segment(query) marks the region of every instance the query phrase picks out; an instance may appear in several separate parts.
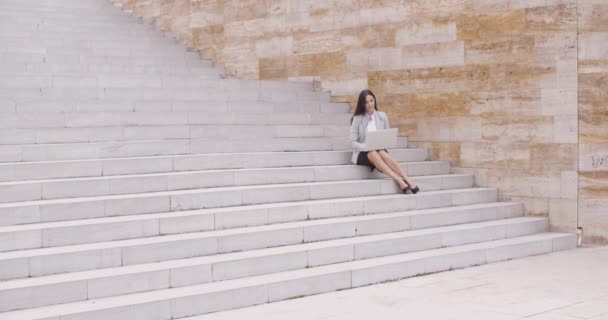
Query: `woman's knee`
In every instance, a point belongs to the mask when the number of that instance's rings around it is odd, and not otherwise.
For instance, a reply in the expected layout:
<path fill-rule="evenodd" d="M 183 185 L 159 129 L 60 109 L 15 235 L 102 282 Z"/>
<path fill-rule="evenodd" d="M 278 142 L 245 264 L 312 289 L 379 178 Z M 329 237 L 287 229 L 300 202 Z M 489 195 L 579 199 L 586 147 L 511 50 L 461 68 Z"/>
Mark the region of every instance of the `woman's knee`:
<path fill-rule="evenodd" d="M 367 155 L 368 159 L 372 162 L 376 161 L 381 158 L 377 151 L 369 151 Z"/>
<path fill-rule="evenodd" d="M 379 156 L 383 159 L 388 160 L 392 160 L 392 157 L 385 151 L 383 150 L 379 150 L 381 151 L 378 151 Z"/>

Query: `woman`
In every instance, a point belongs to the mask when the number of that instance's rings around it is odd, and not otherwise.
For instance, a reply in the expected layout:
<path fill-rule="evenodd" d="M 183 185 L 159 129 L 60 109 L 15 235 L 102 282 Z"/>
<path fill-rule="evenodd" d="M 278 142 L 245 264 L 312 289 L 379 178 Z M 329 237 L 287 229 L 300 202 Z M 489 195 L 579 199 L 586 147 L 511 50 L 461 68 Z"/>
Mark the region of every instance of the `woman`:
<path fill-rule="evenodd" d="M 419 190 L 418 186 L 410 180 L 401 167 L 386 150 L 378 150 L 366 152 L 365 147 L 366 133 L 370 131 L 380 130 L 389 128 L 389 122 L 386 113 L 377 110 L 376 99 L 375 95 L 369 90 L 363 90 L 359 96 L 356 109 L 351 121 L 350 139 L 354 150 L 352 158 L 352 162 L 358 165 L 369 166 L 372 171 L 376 168 L 396 181 L 403 193 L 407 193 L 408 190 L 416 194 Z"/>

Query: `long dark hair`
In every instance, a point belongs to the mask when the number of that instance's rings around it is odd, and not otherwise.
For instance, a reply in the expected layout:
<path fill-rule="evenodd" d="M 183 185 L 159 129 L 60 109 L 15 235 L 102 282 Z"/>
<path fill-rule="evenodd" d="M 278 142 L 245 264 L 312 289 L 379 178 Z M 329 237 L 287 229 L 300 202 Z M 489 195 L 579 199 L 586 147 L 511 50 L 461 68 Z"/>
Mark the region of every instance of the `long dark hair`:
<path fill-rule="evenodd" d="M 377 112 L 377 102 L 376 97 L 371 90 L 367 89 L 361 91 L 359 95 L 356 109 L 354 114 L 351 118 L 351 125 L 355 115 L 356 116 L 363 114 L 366 112 L 365 106 L 366 102 L 366 97 L 370 95 L 374 98 L 374 107 Z"/>

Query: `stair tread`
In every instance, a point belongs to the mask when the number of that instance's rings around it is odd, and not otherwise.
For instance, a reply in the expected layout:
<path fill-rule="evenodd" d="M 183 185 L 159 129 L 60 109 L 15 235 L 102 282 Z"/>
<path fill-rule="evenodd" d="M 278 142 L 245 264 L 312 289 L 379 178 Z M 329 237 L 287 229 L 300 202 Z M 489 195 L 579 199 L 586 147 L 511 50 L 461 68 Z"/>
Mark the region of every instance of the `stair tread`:
<path fill-rule="evenodd" d="M 116 141 L 87 142 L 77 142 L 55 143 L 24 144 L 8 145 L 9 146 L 23 147 L 36 146 L 54 146 L 77 145 L 110 144 L 118 144 L 141 143 L 150 143 L 172 141 L 218 141 L 218 139 L 210 137 L 208 138 L 182 138 L 160 139 L 144 139 L 138 140 Z M 265 138 L 235 138 L 225 139 L 228 141 L 238 140 L 243 141 L 276 140 L 285 139 L 298 140 L 296 139 L 307 140 L 324 140 L 347 139 L 346 137 L 275 137 L 269 138 L 263 137 Z"/>
<path fill-rule="evenodd" d="M 280 223 L 269 225 L 219 230 L 156 236 L 151 237 L 81 244 L 45 248 L 31 249 L 0 253 L 0 260 L 14 259 L 37 256 L 41 256 L 57 254 L 114 248 L 119 248 L 133 246 L 174 242 L 185 240 L 209 238 L 247 234 L 259 232 L 272 231 L 323 225 L 330 223 L 361 221 L 372 219 L 380 219 L 390 217 L 390 214 L 375 214 L 370 215 L 347 217 L 322 219 L 284 223 Z M 392 213 L 394 214 L 410 215 L 410 211 L 401 213 Z M 544 218 L 523 217 L 526 218 L 543 220 Z"/>
<path fill-rule="evenodd" d="M 302 154 L 306 153 L 321 154 L 328 154 L 345 153 L 352 154 L 352 151 L 342 150 L 318 150 L 316 151 L 279 151 L 257 152 L 247 152 L 205 153 L 180 154 L 172 155 L 132 156 L 134 157 L 114 157 L 102 158 L 80 159 L 52 160 L 31 161 L 5 162 L 0 163 L 0 166 L 37 164 L 52 163 L 64 163 L 87 162 L 125 160 L 165 159 L 172 159 L 187 158 L 203 156 L 227 156 L 231 155 L 238 156 L 259 155 L 264 154 L 270 155 L 283 154 L 281 155 L 290 154 Z M 406 151 L 424 151 L 424 148 L 396 148 L 394 149 L 389 149 L 389 152 L 393 150 Z"/>
<path fill-rule="evenodd" d="M 530 217 L 513 217 L 504 219 L 442 226 L 425 229 L 418 229 L 370 235 L 366 235 L 284 246 L 227 253 L 223 253 L 207 256 L 163 261 L 159 262 L 123 266 L 114 268 L 109 268 L 44 276 L 0 282 L 0 290 L 12 289 L 22 287 L 34 286 L 82 279 L 103 277 L 162 270 L 178 267 L 197 265 L 205 263 L 217 263 L 280 254 L 299 252 L 314 249 L 319 249 L 377 241 L 414 237 L 424 235 L 445 233 L 453 231 L 470 230 L 480 228 L 540 221 L 546 220 L 548 218 Z M 379 219 L 385 216 L 407 213 L 380 214 Z M 429 214 L 433 212 L 423 212 L 417 213 L 413 212 L 410 214 Z"/>
<path fill-rule="evenodd" d="M 84 197 L 66 198 L 46 200 L 38 200 L 7 203 L 0 203 L 0 208 L 5 208 L 19 206 L 52 204 L 89 201 L 95 201 L 121 199 L 150 197 L 153 196 L 166 196 L 216 192 L 221 191 L 237 191 L 257 189 L 272 189 L 289 187 L 314 186 L 318 186 L 334 184 L 336 185 L 369 182 L 379 180 L 388 180 L 388 178 L 383 179 L 360 179 L 340 181 L 328 181 L 314 182 L 292 183 L 278 184 L 262 185 L 236 186 L 181 190 L 175 190 L 155 192 L 150 192 L 130 194 L 108 195 L 100 196 Z M 464 173 L 462 174 L 441 174 L 424 176 L 418 177 L 422 179 L 451 177 L 449 178 L 462 177 L 470 177 L 473 175 Z"/>
<path fill-rule="evenodd" d="M 533 235 L 466 245 L 403 254 L 324 266 L 251 277 L 223 281 L 178 288 L 166 289 L 111 297 L 24 310 L 0 314 L 0 319 L 12 319 L 19 316 L 36 318 L 50 316 L 64 315 L 124 306 L 154 302 L 214 292 L 219 292 L 237 288 L 258 286 L 285 281 L 292 281 L 298 279 L 303 279 L 317 275 L 330 274 L 358 270 L 405 261 L 409 261 L 438 256 L 447 256 L 453 254 L 528 243 L 572 237 L 572 234 L 552 233 L 542 233 Z"/>
<path fill-rule="evenodd" d="M 244 172 L 267 171 L 288 171 L 302 169 L 306 169 L 325 168 L 323 169 L 333 168 L 338 169 L 348 167 L 357 167 L 357 165 L 351 164 L 344 164 L 340 165 L 301 165 L 285 167 L 269 167 L 249 168 L 227 169 L 190 170 L 152 173 L 113 175 L 109 175 L 89 177 L 60 178 L 52 179 L 27 180 L 4 182 L 0 182 L 0 186 L 19 185 L 40 183 L 53 182 L 67 182 L 90 181 L 122 179 L 151 177 L 174 176 L 186 175 L 200 173 Z M 444 164 L 450 162 L 441 160 L 435 161 L 429 160 L 427 161 L 421 161 L 397 162 L 400 164 L 409 164 L 413 165 L 428 164 Z"/>
<path fill-rule="evenodd" d="M 93 225 L 104 223 L 115 223 L 154 219 L 172 218 L 195 215 L 218 214 L 225 212 L 243 211 L 268 208 L 273 208 L 295 206 L 305 204 L 338 203 L 342 201 L 373 200 L 380 199 L 388 200 L 402 197 L 402 195 L 393 195 L 371 196 L 318 200 L 311 200 L 291 202 L 277 202 L 266 204 L 249 205 L 234 207 L 228 207 L 205 209 L 164 212 L 158 213 L 132 215 L 85 219 L 59 221 L 51 222 L 42 222 L 12 226 L 0 226 L 0 233 L 36 230 L 47 228 L 56 228 Z M 477 204 L 412 210 L 407 212 L 419 211 L 430 212 L 440 212 L 457 208 L 493 208 L 497 206 L 511 205 L 515 202 L 491 202 Z M 443 190 L 426 192 L 426 195 L 431 195 L 449 192 L 454 190 Z M 467 189 L 458 189 L 458 191 L 473 192 L 484 189 L 482 188 L 471 188 Z M 484 190 L 494 190 L 489 187 Z"/>
<path fill-rule="evenodd" d="M 25 225 L 9 226 L 0 226 L 0 233 L 6 233 L 22 231 L 40 230 L 54 228 L 94 225 L 106 223 L 116 223 L 143 220 L 167 218 L 188 215 L 201 215 L 219 213 L 228 209 L 232 211 L 240 210 L 249 210 L 257 208 L 266 208 L 270 206 L 266 205 L 253 205 L 240 208 L 228 207 L 221 210 L 213 209 L 209 209 L 191 210 L 137 215 L 87 219 L 69 220 L 65 221 L 34 223 Z M 417 209 L 400 212 L 395 212 L 395 214 L 412 214 L 437 213 L 461 209 L 476 208 L 474 209 L 493 208 L 518 204 L 513 202 L 491 202 L 478 204 L 453 206 L 425 209 Z M 356 220 L 365 217 L 372 220 L 382 214 L 380 213 L 351 216 L 344 216 L 340 218 L 330 218 L 314 219 L 298 222 L 317 221 L 326 221 L 330 219 L 352 218 Z M 273 208 L 278 204 L 286 206 L 298 205 L 291 202 L 285 203 L 273 203 Z M 316 203 L 327 203 L 327 200 L 312 200 L 301 202 Z M 383 196 L 382 198 L 388 200 L 398 197 L 402 195 L 391 196 Z M 366 199 L 374 197 L 359 197 Z M 477 188 L 468 190 L 479 190 Z"/>

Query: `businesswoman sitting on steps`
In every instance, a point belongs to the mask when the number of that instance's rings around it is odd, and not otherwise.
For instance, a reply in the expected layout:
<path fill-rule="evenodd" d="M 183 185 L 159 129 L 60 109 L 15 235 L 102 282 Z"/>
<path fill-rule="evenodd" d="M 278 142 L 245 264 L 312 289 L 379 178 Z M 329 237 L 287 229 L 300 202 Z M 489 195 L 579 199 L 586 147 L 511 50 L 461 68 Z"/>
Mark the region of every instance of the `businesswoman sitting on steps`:
<path fill-rule="evenodd" d="M 387 175 L 397 182 L 401 190 L 406 194 L 408 190 L 416 194 L 419 190 L 418 186 L 410 180 L 401 167 L 386 150 L 365 151 L 366 133 L 370 131 L 389 129 L 389 122 L 386 113 L 377 110 L 375 95 L 369 90 L 363 90 L 359 96 L 356 109 L 351 121 L 350 138 L 354 151 L 353 150 L 352 162 L 358 165 L 369 166 L 372 171 L 376 168 L 383 173 Z"/>

